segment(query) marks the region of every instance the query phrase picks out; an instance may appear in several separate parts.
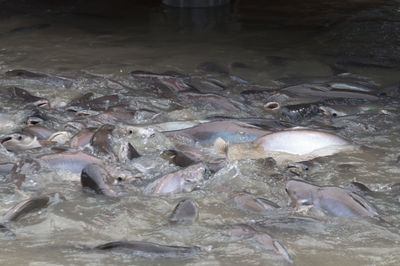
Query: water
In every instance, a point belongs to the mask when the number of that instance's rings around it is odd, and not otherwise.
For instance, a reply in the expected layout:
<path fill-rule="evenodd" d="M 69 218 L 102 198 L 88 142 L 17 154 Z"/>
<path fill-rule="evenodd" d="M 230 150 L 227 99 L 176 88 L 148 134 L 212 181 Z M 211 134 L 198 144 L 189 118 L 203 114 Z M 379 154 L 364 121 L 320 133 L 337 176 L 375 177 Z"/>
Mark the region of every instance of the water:
<path fill-rule="evenodd" d="M 337 126 L 335 133 L 358 145 L 370 147 L 323 158 L 305 174 L 304 178 L 316 184 L 343 186 L 354 180 L 362 182 L 376 193 L 369 197 L 388 224 L 362 218 L 326 218 L 322 222 L 298 223 L 278 222 L 280 218 L 295 215 L 284 189 L 285 177 L 293 175 L 283 168 L 272 167 L 255 160 L 234 161 L 228 164 L 193 192 L 162 196 L 145 196 L 133 187 L 126 189 L 118 199 L 111 200 L 82 191 L 77 174 L 45 168 L 28 176 L 21 189 L 29 195 L 58 191 L 66 198 L 37 213 L 7 226 L 17 235 L 17 240 L 0 239 L 1 265 L 95 265 L 108 264 L 133 265 L 285 265 L 282 259 L 251 241 L 233 241 L 226 226 L 237 223 L 264 223 L 258 229 L 270 234 L 286 246 L 296 265 L 397 265 L 400 260 L 399 204 L 390 190 L 391 185 L 400 181 L 397 159 L 400 142 L 397 99 L 391 97 L 376 110 L 388 110 L 392 115 L 377 114 L 323 119 L 319 122 L 304 120 L 296 123 L 309 127 L 326 129 L 323 125 Z M 3 9 L 0 26 L 0 85 L 2 90 L 10 86 L 22 87 L 34 95 L 47 98 L 51 104 L 54 130 L 63 130 L 63 124 L 75 117 L 62 109 L 70 100 L 89 91 L 98 96 L 119 93 L 132 109 L 146 108 L 161 115 L 147 121 L 137 114 L 134 123 L 144 123 L 202 119 L 217 115 L 239 117 L 272 116 L 261 108 L 263 100 L 254 100 L 251 104 L 253 112 L 233 113 L 222 110 L 204 109 L 200 106 L 184 106 L 175 98 L 167 99 L 153 95 L 129 75 L 130 71 L 141 70 L 159 73 L 170 70 L 190 75 L 208 76 L 222 80 L 229 88 L 221 94 L 242 102 L 239 92 L 248 89 L 276 89 L 282 86 L 276 79 L 299 77 L 332 77 L 338 73 L 337 64 L 352 74 L 360 75 L 377 83 L 379 90 L 398 82 L 399 57 L 398 40 L 399 15 L 394 5 L 380 6 L 372 3 L 353 13 L 341 5 L 325 16 L 312 7 L 314 16 L 293 15 L 286 20 L 264 14 L 274 14 L 274 6 L 262 9 L 242 8 L 182 11 L 156 7 L 125 10 L 120 14 L 90 8 L 78 11 L 70 6 L 47 9 L 22 9 Z M 169 245 L 202 246 L 205 251 L 191 258 L 152 258 L 123 253 L 92 252 L 86 248 L 116 240 L 140 240 Z M 159 151 L 173 147 L 160 134 L 139 137 L 115 137 L 118 141 L 129 140 L 144 157 L 133 162 L 129 167 L 143 170 L 149 180 L 178 168 L 159 159 Z M 242 211 L 235 206 L 229 195 L 233 190 L 243 190 L 278 203 L 282 207 L 265 216 Z M 14 132 L 22 128 L 26 113 L 20 103 L 8 100 L 1 94 L 0 135 Z M 189 196 L 199 204 L 200 218 L 193 226 L 173 226 L 168 223 L 169 215 L 180 200 Z M 15 69 L 23 69 L 72 78 L 72 88 L 64 88 L 57 82 L 8 77 L 3 73 Z M 24 198 L 3 176 L 0 185 L 0 213 L 4 212 Z M 211 60 L 229 68 L 230 74 L 247 81 L 239 82 L 223 74 L 205 73 L 197 69 L 198 64 Z M 18 161 L 21 156 L 33 157 L 48 153 L 50 149 L 16 154 L 1 149 L 1 162 Z M 135 94 L 107 87 L 103 77 L 135 89 Z M 293 7 L 281 6 L 282 14 L 291 14 Z M 247 66 L 242 68 L 232 66 L 236 61 Z"/>

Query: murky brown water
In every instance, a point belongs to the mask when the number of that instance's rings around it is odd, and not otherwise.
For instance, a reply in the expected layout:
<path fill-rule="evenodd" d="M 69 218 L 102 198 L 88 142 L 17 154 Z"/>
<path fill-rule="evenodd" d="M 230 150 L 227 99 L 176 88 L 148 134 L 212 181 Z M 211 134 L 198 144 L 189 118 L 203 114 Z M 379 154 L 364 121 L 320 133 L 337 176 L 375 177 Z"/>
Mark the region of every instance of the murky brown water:
<path fill-rule="evenodd" d="M 343 137 L 355 144 L 368 147 L 319 159 L 302 177 L 318 185 L 344 186 L 354 180 L 366 185 L 375 192 L 368 197 L 388 224 L 365 218 L 326 218 L 319 222 L 284 222 L 283 217 L 297 215 L 284 189 L 285 177 L 294 175 L 282 167 L 273 167 L 256 160 L 231 161 L 193 192 L 162 196 L 145 196 L 137 188 L 125 189 L 117 199 L 109 199 L 82 191 L 78 174 L 44 167 L 27 177 L 20 190 L 29 195 L 39 195 L 50 192 L 60 192 L 65 198 L 34 214 L 6 226 L 17 235 L 17 241 L 0 237 L 0 265 L 275 265 L 286 264 L 281 258 L 249 241 L 232 240 L 227 229 L 229 225 L 240 223 L 257 224 L 259 229 L 270 234 L 286 246 L 296 265 L 398 265 L 400 261 L 400 203 L 389 187 L 400 180 L 400 164 L 396 162 L 400 147 L 399 102 L 396 97 L 387 97 L 377 102 L 364 104 L 372 111 L 368 114 L 295 121 L 296 125 L 326 130 Z M 76 118 L 63 109 L 72 99 L 87 92 L 93 92 L 96 97 L 119 93 L 132 109 L 146 109 L 161 114 L 152 120 L 136 116 L 129 124 L 151 123 L 182 120 L 196 120 L 219 115 L 238 118 L 253 117 L 274 118 L 262 108 L 263 99 L 256 99 L 249 104 L 251 111 L 234 112 L 204 108 L 202 104 L 185 105 L 175 98 L 169 99 L 152 95 L 144 85 L 128 75 L 133 70 L 143 70 L 158 73 L 170 71 L 219 79 L 227 88 L 222 95 L 244 103 L 240 92 L 247 90 L 272 90 L 291 85 L 291 81 L 277 82 L 279 78 L 305 77 L 308 81 L 320 76 L 328 80 L 336 75 L 338 64 L 345 71 L 375 82 L 379 91 L 399 81 L 398 32 L 400 14 L 389 6 L 361 12 L 327 25 L 313 22 L 319 27 L 289 22 L 273 24 L 267 20 L 249 19 L 248 10 L 231 11 L 225 9 L 200 13 L 157 8 L 136 11 L 132 17 L 91 16 L 63 10 L 41 11 L 2 17 L 0 25 L 0 86 L 3 91 L 9 86 L 17 86 L 50 101 L 53 129 L 62 130 L 66 122 Z M 126 253 L 90 251 L 84 248 L 118 240 L 140 240 L 169 245 L 200 246 L 205 250 L 191 258 L 154 258 Z M 159 152 L 173 145 L 158 134 L 148 136 L 128 137 L 115 135 L 116 142 L 130 141 L 143 157 L 118 166 L 142 171 L 150 178 L 179 169 L 160 159 Z M 0 135 L 16 132 L 25 126 L 26 110 L 21 103 L 10 100 L 2 92 L 0 111 Z M 227 192 L 236 190 L 248 192 L 275 202 L 282 207 L 263 215 L 242 211 L 235 206 Z M 193 225 L 174 226 L 168 223 L 169 216 L 177 203 L 184 198 L 192 198 L 199 204 L 199 220 Z M 71 78 L 74 82 L 69 89 L 56 82 L 5 76 L 5 71 L 23 69 Z M 4 212 L 23 199 L 5 174 L 0 181 L 0 214 Z M 49 149 L 19 153 L 8 152 L 2 147 L 0 151 L 1 162 L 17 162 L 23 157 L 35 157 L 49 153 Z M 228 67 L 230 75 L 203 72 L 196 67 L 206 61 L 213 61 Z M 134 89 L 129 91 L 108 87 L 104 77 Z M 234 62 L 239 62 L 246 67 L 232 67 Z"/>

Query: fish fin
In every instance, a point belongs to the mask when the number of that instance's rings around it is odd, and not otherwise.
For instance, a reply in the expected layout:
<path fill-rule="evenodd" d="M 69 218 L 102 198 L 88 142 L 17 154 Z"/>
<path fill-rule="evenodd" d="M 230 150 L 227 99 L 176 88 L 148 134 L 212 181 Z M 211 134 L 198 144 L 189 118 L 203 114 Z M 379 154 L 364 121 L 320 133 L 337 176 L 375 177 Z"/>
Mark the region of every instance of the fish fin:
<path fill-rule="evenodd" d="M 368 211 L 370 213 L 374 215 L 372 216 L 379 216 L 378 212 L 377 211 L 373 205 L 366 200 L 366 199 L 359 195 L 355 193 L 351 192 L 349 192 L 349 194 L 354 201 L 355 201 Z"/>
<path fill-rule="evenodd" d="M 227 142 L 221 138 L 219 136 L 215 141 L 213 147 L 215 152 L 224 154 L 227 153 L 228 145 L 229 147 L 229 142 Z"/>

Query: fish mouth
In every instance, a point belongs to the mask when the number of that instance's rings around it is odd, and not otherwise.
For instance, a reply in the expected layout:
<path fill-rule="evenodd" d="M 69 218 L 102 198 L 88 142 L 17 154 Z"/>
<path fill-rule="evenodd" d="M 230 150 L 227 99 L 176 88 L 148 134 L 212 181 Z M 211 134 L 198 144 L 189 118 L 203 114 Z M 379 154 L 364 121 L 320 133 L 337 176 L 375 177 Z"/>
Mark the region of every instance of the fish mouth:
<path fill-rule="evenodd" d="M 0 143 L 2 144 L 8 141 L 12 140 L 12 138 L 10 137 L 6 137 L 2 139 L 1 139 Z"/>

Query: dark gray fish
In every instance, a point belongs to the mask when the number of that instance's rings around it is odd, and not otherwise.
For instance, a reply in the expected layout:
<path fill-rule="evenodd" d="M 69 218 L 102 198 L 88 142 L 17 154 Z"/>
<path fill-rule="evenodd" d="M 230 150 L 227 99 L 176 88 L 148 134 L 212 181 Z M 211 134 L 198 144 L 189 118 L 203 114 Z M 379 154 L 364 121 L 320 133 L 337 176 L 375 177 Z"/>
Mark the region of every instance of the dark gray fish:
<path fill-rule="evenodd" d="M 112 185 L 115 179 L 105 170 L 103 166 L 96 164 L 89 164 L 82 169 L 81 176 L 81 183 L 84 188 L 88 188 L 94 191 L 98 194 L 105 195 L 112 198 L 116 197 L 116 192 L 112 189 Z"/>
<path fill-rule="evenodd" d="M 5 223 L 15 221 L 28 214 L 46 207 L 48 204 L 50 200 L 50 196 L 49 195 L 45 195 L 43 196 L 36 197 L 29 199 L 25 200 L 19 203 L 13 207 L 4 214 L 2 218 L 2 222 Z"/>
<path fill-rule="evenodd" d="M 245 211 L 256 212 L 254 213 L 264 214 L 273 209 L 280 208 L 280 206 L 273 202 L 263 198 L 256 197 L 248 193 L 244 192 L 236 192 L 233 196 L 233 201 L 235 202 L 236 206 Z"/>
<path fill-rule="evenodd" d="M 134 71 L 130 73 L 132 77 L 136 79 L 146 83 L 154 92 L 164 97 L 172 97 L 175 93 L 188 90 L 191 88 L 183 81 L 184 76 L 178 73 L 173 73 L 169 72 L 161 74 L 154 73 L 142 71 Z"/>
<path fill-rule="evenodd" d="M 91 146 L 94 148 L 95 152 L 96 152 L 102 155 L 110 155 L 113 159 L 114 157 L 115 160 L 116 156 L 113 149 L 111 141 L 112 132 L 115 128 L 115 126 L 111 125 L 103 125 L 94 133 L 90 141 Z"/>
<path fill-rule="evenodd" d="M 197 69 L 207 72 L 222 74 L 229 74 L 229 70 L 227 67 L 220 64 L 216 62 L 211 61 L 207 61 L 202 63 L 197 66 Z"/>
<path fill-rule="evenodd" d="M 85 100 L 91 96 L 90 94 L 85 94 L 85 95 L 77 100 L 75 100 L 71 103 L 70 103 L 68 108 L 66 109 L 69 111 L 79 111 L 83 110 L 102 111 L 106 111 L 110 109 L 112 107 L 116 106 L 120 104 L 120 96 L 116 94 L 112 95 L 107 95 L 99 97 L 94 99 L 89 100 L 91 99 Z"/>
<path fill-rule="evenodd" d="M 67 151 L 65 152 L 55 153 L 44 155 L 39 157 L 39 159 L 45 162 L 49 167 L 66 170 L 70 171 L 74 173 L 81 173 L 83 169 L 89 164 L 97 164 L 102 165 L 103 161 L 98 158 L 79 151 L 71 152 Z"/>
<path fill-rule="evenodd" d="M 127 145 L 127 158 L 128 160 L 132 160 L 136 158 L 139 158 L 141 156 L 133 146 L 129 143 Z"/>
<path fill-rule="evenodd" d="M 215 94 L 209 93 L 205 94 L 193 92 L 182 92 L 180 93 L 179 93 L 178 97 L 184 104 L 188 104 L 193 105 L 191 104 L 201 105 L 203 109 L 205 105 L 208 105 L 218 110 L 223 110 L 231 112 L 243 112 L 243 110 L 242 110 L 235 105 L 240 105 L 239 103 L 235 102 L 235 103 L 229 99 L 225 97 Z"/>
<path fill-rule="evenodd" d="M 312 206 L 323 211 L 329 215 L 334 217 L 351 216 L 364 216 L 375 217 L 379 216 L 374 206 L 361 196 L 357 194 L 342 188 L 336 187 L 323 186 L 323 187 L 314 185 L 300 180 L 289 180 L 286 185 L 286 190 L 291 199 L 296 202 L 297 205 Z"/>
<path fill-rule="evenodd" d="M 171 163 L 181 167 L 187 167 L 197 162 L 193 160 L 184 154 L 183 152 L 175 150 L 164 150 L 160 155 L 160 157 L 170 162 Z"/>
<path fill-rule="evenodd" d="M 9 77 L 19 77 L 25 79 L 46 80 L 44 81 L 49 80 L 49 81 L 65 88 L 69 88 L 73 85 L 74 81 L 72 79 L 55 75 L 48 74 L 20 69 L 14 69 L 16 70 L 11 70 L 6 72 L 5 75 Z"/>
<path fill-rule="evenodd" d="M 222 91 L 226 89 L 226 86 L 220 82 L 215 81 L 217 80 L 208 79 L 204 77 L 198 76 L 192 76 L 185 80 L 186 84 L 199 92 L 206 93 Z"/>
<path fill-rule="evenodd" d="M 198 205 L 197 204 L 194 200 L 190 199 L 184 199 L 179 202 L 172 213 L 172 214 L 169 220 L 171 223 L 178 224 L 191 224 L 195 222 L 199 215 Z"/>
<path fill-rule="evenodd" d="M 156 195 L 173 193 L 190 192 L 196 188 L 200 182 L 202 182 L 206 177 L 207 173 L 207 169 L 203 163 L 199 163 L 187 167 L 177 171 L 163 176 L 149 184 L 145 188 L 143 192 L 146 194 Z"/>
<path fill-rule="evenodd" d="M 141 252 L 149 255 L 156 256 L 177 257 L 181 257 L 192 256 L 200 252 L 201 248 L 197 246 L 188 247 L 180 246 L 170 246 L 157 244 L 149 242 L 139 241 L 114 241 L 116 242 L 111 242 L 97 246 L 93 249 L 102 250 L 113 250 L 111 251 L 119 250 L 123 250 L 135 252 Z"/>
<path fill-rule="evenodd" d="M 7 89 L 8 93 L 15 98 L 19 99 L 25 102 L 26 103 L 32 104 L 39 107 L 48 108 L 50 107 L 50 104 L 48 100 L 44 98 L 35 96 L 23 89 L 16 87 L 11 87 Z"/>
<path fill-rule="evenodd" d="M 7 240 L 14 240 L 16 239 L 16 235 L 12 231 L 2 224 L 0 224 L 0 232 L 2 232 Z"/>

